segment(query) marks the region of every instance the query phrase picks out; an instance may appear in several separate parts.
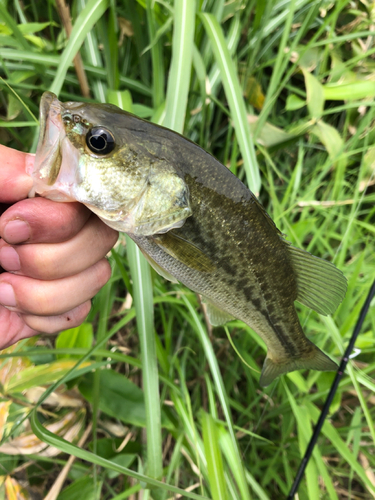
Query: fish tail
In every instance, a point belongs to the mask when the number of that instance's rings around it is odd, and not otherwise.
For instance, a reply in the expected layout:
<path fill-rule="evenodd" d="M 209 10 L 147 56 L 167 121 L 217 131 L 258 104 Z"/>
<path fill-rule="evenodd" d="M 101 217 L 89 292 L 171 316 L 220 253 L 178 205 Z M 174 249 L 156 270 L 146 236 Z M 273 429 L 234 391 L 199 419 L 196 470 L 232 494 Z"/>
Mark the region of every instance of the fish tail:
<path fill-rule="evenodd" d="M 339 366 L 311 342 L 311 350 L 309 350 L 308 354 L 302 356 L 296 359 L 280 362 L 273 360 L 267 355 L 266 359 L 263 366 L 259 383 L 263 387 L 269 386 L 274 379 L 283 374 L 302 369 L 309 369 L 321 371 L 336 371 Z"/>

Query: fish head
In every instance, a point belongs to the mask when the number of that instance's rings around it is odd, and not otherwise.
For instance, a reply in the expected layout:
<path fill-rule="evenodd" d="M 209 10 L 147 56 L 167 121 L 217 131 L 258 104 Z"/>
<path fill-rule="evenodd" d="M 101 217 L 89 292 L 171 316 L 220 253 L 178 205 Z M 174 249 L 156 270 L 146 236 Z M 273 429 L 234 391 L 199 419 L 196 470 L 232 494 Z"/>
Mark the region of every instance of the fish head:
<path fill-rule="evenodd" d="M 40 133 L 32 175 L 33 179 L 33 187 L 29 196 L 37 194 L 55 201 L 64 202 L 78 201 L 84 204 L 99 216 L 102 220 L 115 229 L 133 234 L 146 235 L 165 232 L 175 227 L 181 227 L 191 213 L 188 187 L 166 156 L 154 153 L 152 148 L 147 147 L 147 135 L 137 133 L 137 123 L 146 123 L 113 105 L 105 104 L 90 104 L 78 102 L 61 103 L 53 93 L 45 92 L 42 97 L 40 108 Z"/>

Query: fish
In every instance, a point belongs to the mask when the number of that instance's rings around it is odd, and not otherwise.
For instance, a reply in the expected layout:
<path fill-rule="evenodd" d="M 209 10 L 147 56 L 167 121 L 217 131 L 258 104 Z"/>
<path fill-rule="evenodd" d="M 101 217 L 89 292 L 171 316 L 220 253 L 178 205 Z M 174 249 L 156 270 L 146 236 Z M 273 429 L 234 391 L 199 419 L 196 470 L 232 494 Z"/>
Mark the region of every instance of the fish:
<path fill-rule="evenodd" d="M 267 353 L 258 383 L 264 388 L 282 374 L 303 369 L 334 372 L 338 365 L 305 336 L 295 308 L 295 300 L 323 315 L 332 314 L 345 297 L 347 282 L 344 274 L 331 263 L 293 246 L 285 238 L 256 197 L 231 171 L 198 145 L 175 132 L 139 118 L 113 105 L 76 102 L 60 102 L 54 93 L 44 92 L 40 105 L 40 133 L 32 175 L 33 185 L 30 196 L 38 195 L 60 202 L 78 201 L 84 204 L 110 227 L 128 234 L 138 246 L 150 264 L 161 276 L 175 283 L 181 283 L 202 296 L 210 322 L 214 327 L 236 318 L 250 326 L 265 341 Z"/>

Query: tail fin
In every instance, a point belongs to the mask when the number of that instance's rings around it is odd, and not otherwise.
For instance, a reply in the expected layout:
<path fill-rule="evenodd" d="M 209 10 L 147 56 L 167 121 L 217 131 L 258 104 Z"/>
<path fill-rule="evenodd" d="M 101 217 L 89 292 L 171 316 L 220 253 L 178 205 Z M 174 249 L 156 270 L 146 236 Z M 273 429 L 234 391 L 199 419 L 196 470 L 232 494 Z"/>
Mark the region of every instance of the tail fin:
<path fill-rule="evenodd" d="M 279 363 L 276 362 L 267 356 L 263 366 L 259 383 L 263 387 L 269 386 L 274 379 L 283 374 L 302 369 L 309 369 L 321 371 L 337 371 L 338 365 L 319 349 L 315 345 L 311 343 L 313 350 L 309 352 L 308 356 L 301 356 L 300 358 L 288 360 L 287 362 Z"/>

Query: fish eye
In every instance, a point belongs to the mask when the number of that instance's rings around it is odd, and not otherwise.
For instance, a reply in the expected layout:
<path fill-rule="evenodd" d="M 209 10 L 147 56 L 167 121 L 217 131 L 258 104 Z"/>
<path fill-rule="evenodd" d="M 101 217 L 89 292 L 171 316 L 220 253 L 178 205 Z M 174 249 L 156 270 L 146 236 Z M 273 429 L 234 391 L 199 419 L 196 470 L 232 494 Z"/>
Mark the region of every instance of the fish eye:
<path fill-rule="evenodd" d="M 87 133 L 86 138 L 86 143 L 89 149 L 93 152 L 100 155 L 105 155 L 109 153 L 114 149 L 115 145 L 115 139 L 110 131 L 102 127 L 94 127 Z"/>

